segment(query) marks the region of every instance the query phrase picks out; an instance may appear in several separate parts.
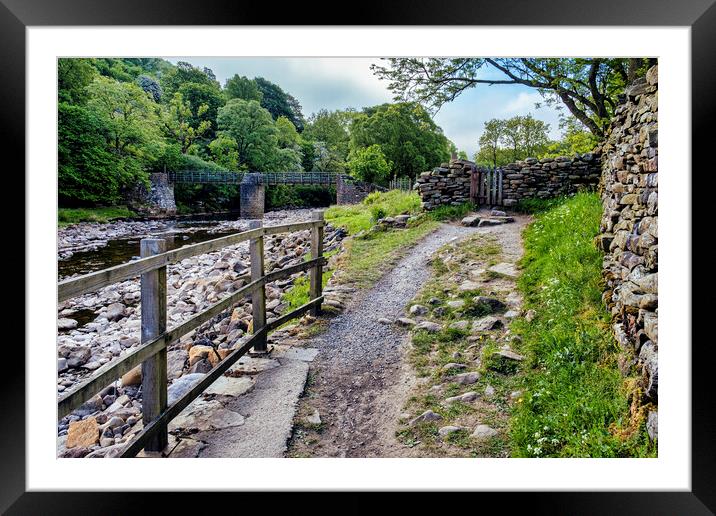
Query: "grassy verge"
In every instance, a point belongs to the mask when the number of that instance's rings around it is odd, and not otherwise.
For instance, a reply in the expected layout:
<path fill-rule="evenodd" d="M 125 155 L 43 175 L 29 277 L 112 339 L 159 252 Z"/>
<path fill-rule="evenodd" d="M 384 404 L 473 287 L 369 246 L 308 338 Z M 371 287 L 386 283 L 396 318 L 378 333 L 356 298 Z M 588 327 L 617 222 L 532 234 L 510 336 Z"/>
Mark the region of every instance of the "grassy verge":
<path fill-rule="evenodd" d="M 377 192 L 368 195 L 361 203 L 350 205 L 332 206 L 326 210 L 325 215 L 326 220 L 335 226 L 344 227 L 351 235 L 368 229 L 380 218 L 402 214 L 417 214 L 420 210 L 421 199 L 417 193 L 395 190 L 383 193 Z"/>
<path fill-rule="evenodd" d="M 617 364 L 618 348 L 610 331 L 608 314 L 601 301 L 602 288 L 601 275 L 602 255 L 593 243 L 601 215 L 601 203 L 595 193 L 580 193 L 539 215 L 524 233 L 525 254 L 522 260 L 523 272 L 518 285 L 525 298 L 525 309 L 534 309 L 536 316 L 531 322 L 519 318 L 510 328 L 523 339 L 522 352 L 527 354 L 529 364 L 524 379 L 525 395 L 514 411 L 511 422 L 513 455 L 528 457 L 619 457 L 652 456 L 656 454 L 656 446 L 648 442 L 642 417 L 630 418 L 628 382 L 622 378 Z"/>
<path fill-rule="evenodd" d="M 130 210 L 124 206 L 111 206 L 113 207 L 90 208 L 58 208 L 58 225 L 62 227 L 70 224 L 82 222 L 96 222 L 105 223 L 111 220 L 121 218 L 132 218 L 136 216 L 135 212 Z"/>

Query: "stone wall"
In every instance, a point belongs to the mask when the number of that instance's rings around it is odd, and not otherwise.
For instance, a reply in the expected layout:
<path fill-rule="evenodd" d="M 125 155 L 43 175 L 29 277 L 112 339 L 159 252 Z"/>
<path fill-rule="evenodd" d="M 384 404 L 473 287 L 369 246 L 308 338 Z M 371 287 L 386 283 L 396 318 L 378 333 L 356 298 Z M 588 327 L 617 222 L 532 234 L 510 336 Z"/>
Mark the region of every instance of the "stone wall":
<path fill-rule="evenodd" d="M 176 215 L 176 206 L 173 185 L 168 182 L 168 174 L 164 173 L 150 173 L 150 188 L 148 189 L 142 185 L 135 187 L 127 196 L 127 203 L 133 209 L 145 215 L 166 217 Z"/>
<path fill-rule="evenodd" d="M 640 79 L 627 88 L 624 101 L 617 109 L 603 148 L 603 164 L 600 188 L 604 209 L 598 241 L 606 253 L 604 260 L 604 276 L 606 283 L 604 299 L 614 319 L 614 329 L 616 337 L 633 358 L 623 365 L 625 374 L 633 365 L 641 376 L 642 403 L 658 403 L 658 294 L 657 285 L 658 263 L 658 68 L 653 66 L 648 72 L 645 79 Z M 656 435 L 656 410 L 648 414 L 647 427 L 652 438 Z"/>
<path fill-rule="evenodd" d="M 240 186 L 240 214 L 241 218 L 258 219 L 262 218 L 264 214 L 265 198 L 265 187 L 262 181 L 262 175 L 259 173 L 246 173 L 243 177 Z"/>
<path fill-rule="evenodd" d="M 520 200 L 532 198 L 550 198 L 573 193 L 582 188 L 596 187 L 599 182 L 601 169 L 600 164 L 600 157 L 598 153 L 591 152 L 573 157 L 562 157 L 537 159 L 529 158 L 502 167 L 503 174 L 502 197 L 502 205 L 508 207 L 516 205 Z"/>
<path fill-rule="evenodd" d="M 532 198 L 548 198 L 573 193 L 582 188 L 596 188 L 599 182 L 601 170 L 599 152 L 590 152 L 570 158 L 564 157 L 538 159 L 530 158 L 507 165 L 498 170 L 502 175 L 501 201 L 489 203 L 508 207 L 515 206 L 520 200 Z M 421 173 L 415 186 L 422 199 L 422 207 L 427 210 L 446 205 L 458 205 L 471 201 L 471 175 L 487 171 L 476 166 L 474 162 L 463 160 L 452 160 L 432 170 Z"/>
<path fill-rule="evenodd" d="M 422 209 L 431 210 L 440 206 L 451 205 L 459 205 L 470 201 L 471 175 L 476 168 L 474 163 L 466 160 L 450 160 L 450 162 L 420 174 L 414 187 L 420 195 L 422 200 Z"/>
<path fill-rule="evenodd" d="M 338 205 L 351 204 L 359 203 L 370 193 L 378 189 L 374 184 L 346 178 L 346 177 L 340 174 L 337 178 L 336 189 L 336 201 Z"/>

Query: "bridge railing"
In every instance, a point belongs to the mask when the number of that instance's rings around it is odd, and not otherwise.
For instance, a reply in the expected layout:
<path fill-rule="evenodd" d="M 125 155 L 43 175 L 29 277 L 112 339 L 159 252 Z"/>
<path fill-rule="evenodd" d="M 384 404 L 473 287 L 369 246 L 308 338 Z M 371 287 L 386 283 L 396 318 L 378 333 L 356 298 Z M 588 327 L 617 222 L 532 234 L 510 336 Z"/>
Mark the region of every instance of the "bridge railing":
<path fill-rule="evenodd" d="M 311 221 L 275 226 L 264 227 L 261 221 L 252 221 L 249 230 L 166 252 L 164 239 L 142 239 L 140 243 L 141 258 L 135 261 L 60 282 L 58 286 L 58 302 L 87 293 L 141 275 L 141 343 L 129 353 L 110 362 L 95 371 L 93 375 L 65 393 L 58 400 L 58 419 L 69 414 L 107 386 L 140 364 L 142 368 L 142 408 L 144 428 L 122 451 L 121 457 L 133 457 L 143 448 L 149 451 L 162 451 L 168 442 L 167 424 L 253 347 L 256 352 L 265 352 L 267 348 L 266 338 L 269 332 L 309 311 L 315 315 L 319 314 L 322 301 L 322 271 L 327 262 L 323 254 L 323 238 L 324 220 L 323 211 L 315 211 Z M 251 282 L 176 327 L 167 330 L 167 265 L 194 256 L 216 251 L 249 240 Z M 167 407 L 167 346 L 239 302 L 251 295 L 252 307 L 253 333 L 246 341 L 220 361 L 185 394 Z M 264 273 L 264 236 L 311 229 L 311 259 L 302 263 Z M 309 301 L 300 307 L 269 322 L 266 321 L 266 306 L 265 285 L 306 270 L 310 274 Z"/>

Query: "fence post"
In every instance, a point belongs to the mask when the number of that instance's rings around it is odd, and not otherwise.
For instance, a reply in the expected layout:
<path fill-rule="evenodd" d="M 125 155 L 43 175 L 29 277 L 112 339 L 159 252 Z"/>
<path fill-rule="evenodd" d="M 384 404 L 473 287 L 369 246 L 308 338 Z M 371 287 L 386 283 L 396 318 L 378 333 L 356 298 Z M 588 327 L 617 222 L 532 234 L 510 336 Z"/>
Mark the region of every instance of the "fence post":
<path fill-rule="evenodd" d="M 261 279 L 264 275 L 264 244 L 263 233 L 257 237 L 250 239 L 249 247 L 250 251 L 251 282 Z M 252 311 L 253 333 L 256 333 L 266 325 L 265 290 L 265 286 L 262 285 L 252 293 Z M 266 334 L 255 340 L 253 348 L 255 352 L 267 352 Z M 262 228 L 263 224 L 262 220 L 252 220 L 249 224 L 249 229 L 255 229 Z"/>
<path fill-rule="evenodd" d="M 146 342 L 155 338 L 166 331 L 167 307 L 166 265 L 141 275 L 141 343 Z M 167 350 L 166 347 L 142 363 L 142 402 L 143 422 L 145 426 L 158 417 L 167 407 Z M 146 257 L 166 252 L 166 241 L 162 239 L 145 238 L 140 241 L 140 257 Z M 145 447 L 146 451 L 162 451 L 168 444 L 167 428 L 165 424 L 147 443 Z"/>
<path fill-rule="evenodd" d="M 313 213 L 313 222 L 319 222 L 312 227 L 311 246 L 311 258 L 314 259 L 323 256 L 323 232 L 324 210 L 315 210 Z M 310 279 L 310 299 L 314 299 L 320 297 L 322 292 L 322 266 L 317 265 L 310 269 L 309 275 Z M 315 305 L 311 310 L 311 315 L 316 316 L 320 314 L 321 309 L 320 305 Z"/>

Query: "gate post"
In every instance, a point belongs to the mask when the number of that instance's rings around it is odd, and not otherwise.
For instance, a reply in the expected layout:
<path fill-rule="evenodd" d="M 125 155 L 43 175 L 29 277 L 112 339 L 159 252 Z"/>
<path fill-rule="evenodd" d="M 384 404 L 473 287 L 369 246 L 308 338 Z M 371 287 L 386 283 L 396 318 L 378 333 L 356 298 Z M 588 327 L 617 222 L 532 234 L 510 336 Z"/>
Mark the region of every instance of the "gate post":
<path fill-rule="evenodd" d="M 312 219 L 315 223 L 312 228 L 311 243 L 311 258 L 315 259 L 323 256 L 323 232 L 324 210 L 314 210 Z M 309 270 L 310 285 L 309 296 L 311 300 L 320 297 L 322 293 L 322 265 L 316 265 Z M 316 316 L 320 314 L 321 310 L 320 305 L 316 305 L 311 308 L 311 315 Z"/>
<path fill-rule="evenodd" d="M 250 253 L 250 268 L 251 274 L 250 278 L 252 282 L 261 279 L 264 275 L 264 246 L 263 233 L 257 237 L 250 239 L 249 247 Z M 253 331 L 254 335 L 266 325 L 265 290 L 265 286 L 263 284 L 252 292 L 252 315 Z M 253 348 L 255 352 L 263 353 L 267 351 L 266 335 L 263 335 L 256 339 Z M 263 227 L 263 220 L 251 220 L 249 226 L 250 229 L 257 229 Z"/>
<path fill-rule="evenodd" d="M 141 343 L 152 340 L 166 331 L 167 307 L 166 265 L 157 269 L 141 274 Z M 143 422 L 145 427 L 160 415 L 167 408 L 167 352 L 166 347 L 142 363 L 142 402 Z M 140 254 L 142 258 L 166 252 L 166 241 L 162 239 L 145 238 L 140 241 Z M 147 443 L 144 449 L 148 451 L 162 451 L 168 444 L 167 426 L 163 425 Z"/>

